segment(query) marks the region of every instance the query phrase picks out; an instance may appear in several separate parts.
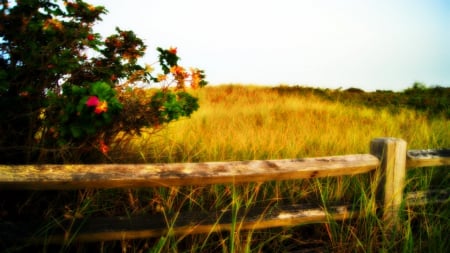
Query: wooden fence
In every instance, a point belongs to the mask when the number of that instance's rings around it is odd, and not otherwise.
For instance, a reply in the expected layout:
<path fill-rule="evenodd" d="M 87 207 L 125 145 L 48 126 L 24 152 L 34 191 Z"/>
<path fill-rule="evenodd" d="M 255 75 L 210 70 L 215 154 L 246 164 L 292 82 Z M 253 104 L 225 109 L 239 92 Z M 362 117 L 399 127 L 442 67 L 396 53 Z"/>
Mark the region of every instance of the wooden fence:
<path fill-rule="evenodd" d="M 155 164 L 109 164 L 87 165 L 0 165 L 0 190 L 64 190 L 96 188 L 172 187 L 172 186 L 259 182 L 299 179 L 307 179 L 351 175 L 379 171 L 381 176 L 380 184 L 371 184 L 378 188 L 373 190 L 380 199 L 383 210 L 382 218 L 387 229 L 395 229 L 399 224 L 398 213 L 404 199 L 410 205 L 427 203 L 432 196 L 439 200 L 448 201 L 449 197 L 448 189 L 436 191 L 434 196 L 428 192 L 419 192 L 409 193 L 404 196 L 406 168 L 450 165 L 450 149 L 434 150 L 407 150 L 405 140 L 393 138 L 377 138 L 370 143 L 370 154 L 361 154 L 297 159 L 191 163 Z M 46 243 L 64 243 L 70 238 L 79 241 L 100 241 L 157 237 L 168 234 L 182 235 L 232 230 L 231 210 L 220 210 L 207 213 L 191 212 L 179 213 L 173 224 L 167 224 L 167 217 L 161 214 L 132 217 L 120 217 L 88 218 L 79 220 L 79 226 L 74 234 L 56 234 L 46 235 Z M 293 226 L 306 223 L 348 219 L 362 214 L 352 205 L 339 204 L 325 208 L 320 206 L 298 205 L 282 205 L 274 207 L 269 212 L 263 207 L 244 213 L 239 219 L 239 229 L 258 229 L 285 226 Z M 42 240 L 32 231 L 26 231 L 26 225 L 0 220 L 0 236 L 15 236 L 10 231 L 18 231 L 24 235 L 28 234 L 31 239 Z"/>

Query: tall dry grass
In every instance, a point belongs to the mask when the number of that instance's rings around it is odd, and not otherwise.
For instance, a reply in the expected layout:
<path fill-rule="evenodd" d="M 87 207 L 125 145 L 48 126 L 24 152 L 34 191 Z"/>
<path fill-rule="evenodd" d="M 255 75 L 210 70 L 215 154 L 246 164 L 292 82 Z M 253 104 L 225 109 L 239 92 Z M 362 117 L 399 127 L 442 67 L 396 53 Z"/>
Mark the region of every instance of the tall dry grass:
<path fill-rule="evenodd" d="M 119 156 L 119 160 L 149 162 L 215 161 L 266 159 L 308 157 L 360 153 L 368 153 L 369 145 L 372 138 L 386 136 L 402 138 L 407 141 L 410 149 L 450 147 L 450 121 L 443 119 L 429 119 L 424 115 L 408 109 L 399 109 L 398 113 L 393 114 L 387 109 L 382 108 L 376 109 L 355 105 L 350 106 L 324 100 L 312 95 L 305 96 L 280 94 L 274 89 L 254 86 L 230 86 L 209 87 L 199 90 L 200 108 L 191 118 L 181 120 L 154 134 L 145 134 L 131 142 L 127 148 L 129 157 Z M 138 158 L 133 154 L 139 154 Z"/>

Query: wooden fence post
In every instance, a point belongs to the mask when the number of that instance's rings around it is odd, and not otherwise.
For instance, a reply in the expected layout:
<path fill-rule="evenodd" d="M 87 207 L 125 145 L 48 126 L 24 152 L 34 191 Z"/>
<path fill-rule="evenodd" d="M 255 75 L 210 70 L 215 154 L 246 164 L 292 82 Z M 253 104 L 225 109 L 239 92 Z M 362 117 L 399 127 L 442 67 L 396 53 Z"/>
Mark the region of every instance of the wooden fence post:
<path fill-rule="evenodd" d="M 406 164 L 406 160 L 407 144 L 405 140 L 394 138 L 376 138 L 371 141 L 370 148 L 371 154 L 376 156 L 381 160 L 380 171 L 381 176 L 377 191 L 374 191 L 378 194 L 377 198 L 380 198 L 383 202 L 383 215 L 382 219 L 388 232 L 389 231 L 399 228 L 400 223 L 399 216 L 400 207 L 403 200 L 403 192 L 405 184 Z"/>

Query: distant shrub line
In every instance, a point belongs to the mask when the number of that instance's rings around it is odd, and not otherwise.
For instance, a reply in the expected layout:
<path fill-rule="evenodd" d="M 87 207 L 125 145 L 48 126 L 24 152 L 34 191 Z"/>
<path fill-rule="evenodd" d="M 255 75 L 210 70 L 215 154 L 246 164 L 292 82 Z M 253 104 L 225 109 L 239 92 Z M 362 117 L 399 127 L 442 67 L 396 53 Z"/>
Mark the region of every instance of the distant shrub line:
<path fill-rule="evenodd" d="M 346 104 L 358 104 L 373 108 L 386 108 L 395 113 L 404 108 L 412 109 L 423 113 L 430 117 L 441 117 L 450 118 L 450 87 L 444 87 L 440 86 L 428 87 L 420 83 L 414 83 L 412 87 L 406 89 L 400 92 L 395 92 L 388 90 L 377 90 L 374 92 L 366 92 L 357 88 L 350 88 L 345 90 L 337 89 L 329 89 L 300 86 L 279 86 L 274 88 L 278 93 L 283 94 L 310 95 L 314 95 L 333 102 L 340 102 Z"/>

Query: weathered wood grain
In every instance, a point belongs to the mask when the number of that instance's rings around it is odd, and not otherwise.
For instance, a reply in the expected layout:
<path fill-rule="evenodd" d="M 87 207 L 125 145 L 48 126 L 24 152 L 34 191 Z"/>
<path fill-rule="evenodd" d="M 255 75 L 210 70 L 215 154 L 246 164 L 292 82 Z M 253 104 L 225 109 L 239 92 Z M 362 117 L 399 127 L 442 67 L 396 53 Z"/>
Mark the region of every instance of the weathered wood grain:
<path fill-rule="evenodd" d="M 450 149 L 426 149 L 424 150 L 409 150 L 407 153 L 407 157 L 406 166 L 409 168 L 425 167 L 434 166 L 441 166 L 450 165 Z"/>
<path fill-rule="evenodd" d="M 405 183 L 406 173 L 406 162 L 407 144 L 404 140 L 396 138 L 377 138 L 371 141 L 370 147 L 372 154 L 377 156 L 381 161 L 380 171 L 381 178 L 380 183 L 382 191 L 377 192 L 382 196 L 378 197 L 383 200 L 383 218 L 384 224 L 387 230 L 394 230 L 400 228 L 400 220 L 399 213 L 403 199 L 403 193 L 406 182 Z"/>
<path fill-rule="evenodd" d="M 405 204 L 409 207 L 417 206 L 421 206 L 430 204 L 445 203 L 450 203 L 450 189 L 434 189 L 432 190 L 421 191 L 411 192 L 407 193 L 405 197 Z"/>
<path fill-rule="evenodd" d="M 66 243 L 70 240 L 81 242 L 87 242 L 146 238 L 166 236 L 170 234 L 182 237 L 188 235 L 204 233 L 212 233 L 232 230 L 232 210 L 223 210 L 219 211 L 188 211 L 166 216 L 161 213 L 126 217 L 86 217 L 77 221 L 69 226 L 70 220 L 56 223 L 47 231 L 41 229 L 45 226 L 49 226 L 49 221 L 42 223 L 24 222 L 12 222 L 0 221 L 0 241 L 23 241 L 41 244 L 46 243 Z M 365 215 L 361 210 L 367 210 L 358 206 L 345 203 L 341 204 L 331 205 L 326 209 L 320 206 L 309 204 L 277 205 L 272 203 L 265 206 L 254 207 L 247 209 L 243 208 L 237 212 L 237 221 L 236 228 L 240 230 L 256 230 L 277 227 L 289 227 L 311 223 L 322 223 L 340 220 L 350 219 Z M 450 189 L 409 192 L 405 197 L 405 205 L 409 207 L 421 206 L 429 204 L 448 203 L 450 199 Z M 71 226 L 73 230 L 63 230 Z"/>
<path fill-rule="evenodd" d="M 154 164 L 106 164 L 84 165 L 0 165 L 0 189 L 61 190 L 89 188 L 130 188 L 164 186 L 197 185 L 228 183 L 259 182 L 307 178 L 313 178 L 359 174 L 368 172 L 377 168 L 379 164 L 378 158 L 369 154 L 350 155 L 295 159 L 222 162 Z"/>
<path fill-rule="evenodd" d="M 4 240 L 16 240 L 20 238 L 29 242 L 40 243 L 63 243 L 69 240 L 85 242 L 146 238 L 173 235 L 182 237 L 187 235 L 203 233 L 212 233 L 224 231 L 232 231 L 232 210 L 222 210 L 209 212 L 193 211 L 187 211 L 166 217 L 162 214 L 153 214 L 130 217 L 100 217 L 84 218 L 71 225 L 72 231 L 63 230 L 60 223 L 45 233 L 33 233 L 30 224 L 18 223 L 0 224 L 0 231 L 4 231 L 4 234 L 0 234 Z M 242 208 L 237 213 L 235 230 L 254 230 L 281 227 L 297 226 L 302 224 L 327 222 L 331 220 L 342 220 L 356 217 L 359 213 L 359 208 L 354 208 L 350 205 L 346 204 L 331 206 L 326 210 L 322 207 L 308 204 L 301 205 L 275 205 L 263 207 L 255 207 L 247 209 Z M 18 234 L 11 233 L 13 231 L 20 232 Z M 42 227 L 36 224 L 36 228 Z"/>

